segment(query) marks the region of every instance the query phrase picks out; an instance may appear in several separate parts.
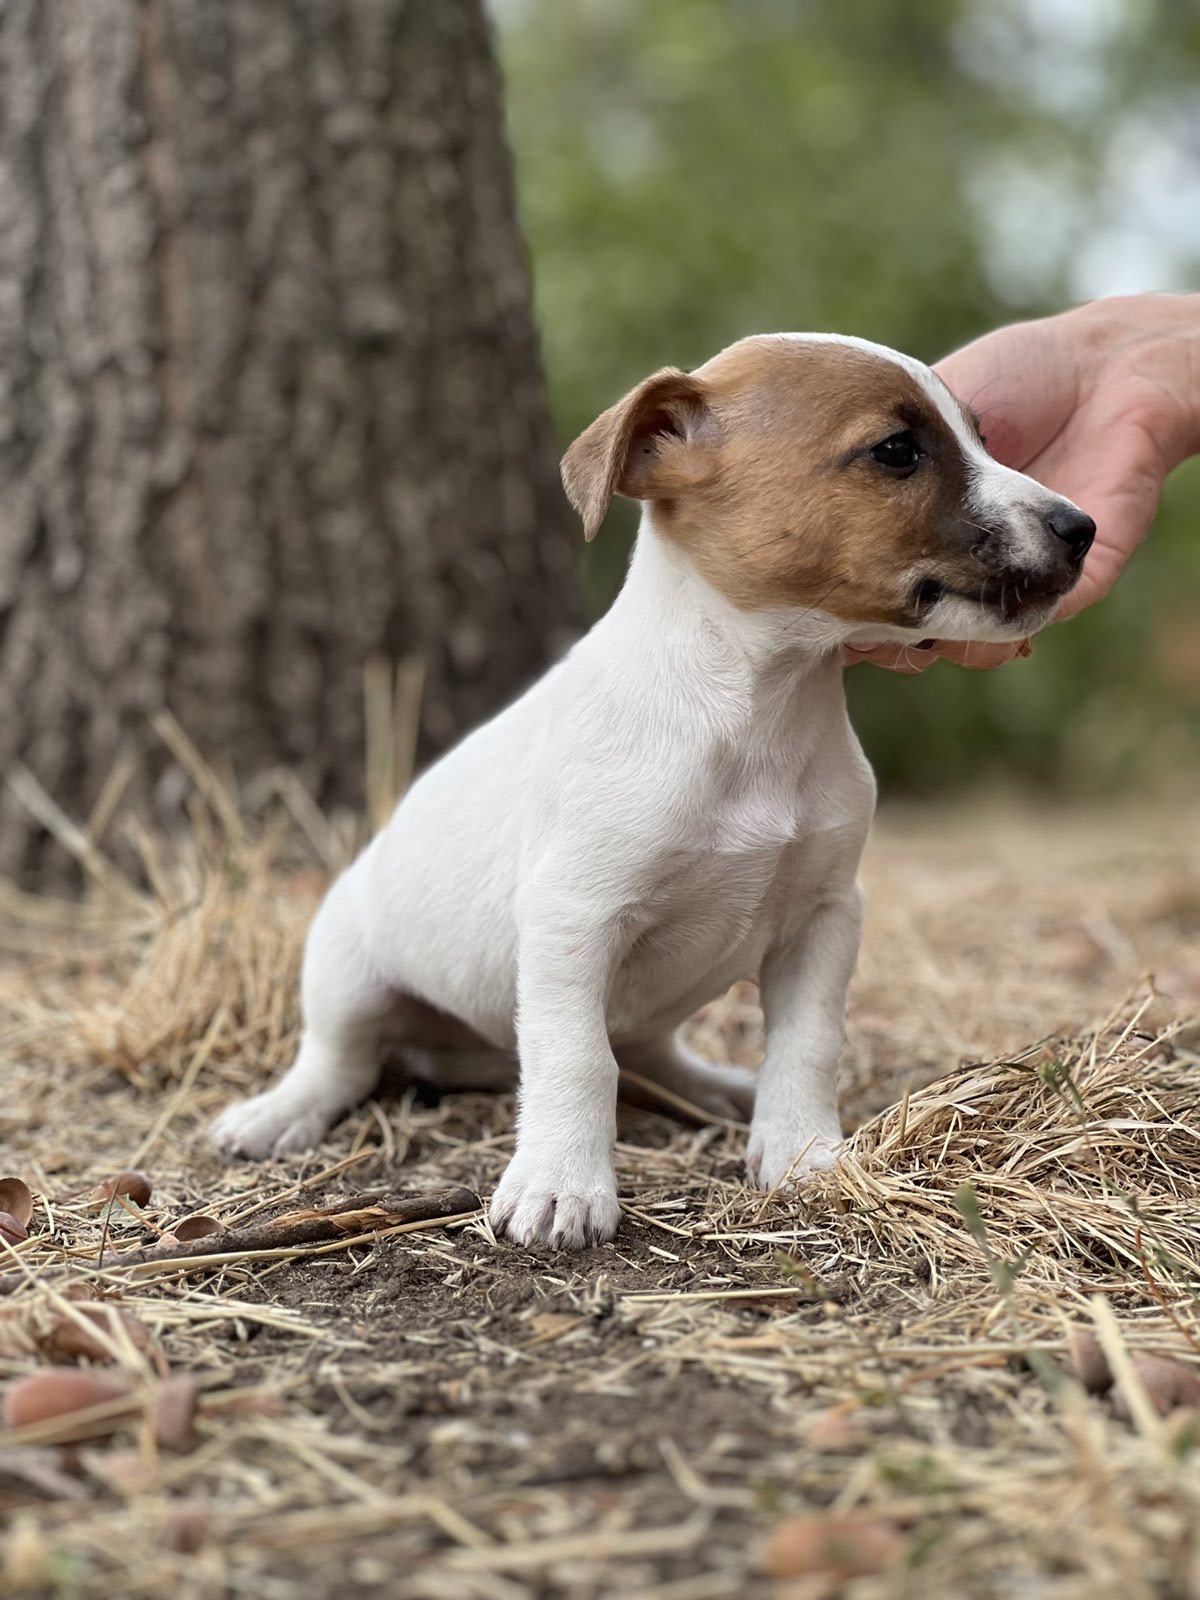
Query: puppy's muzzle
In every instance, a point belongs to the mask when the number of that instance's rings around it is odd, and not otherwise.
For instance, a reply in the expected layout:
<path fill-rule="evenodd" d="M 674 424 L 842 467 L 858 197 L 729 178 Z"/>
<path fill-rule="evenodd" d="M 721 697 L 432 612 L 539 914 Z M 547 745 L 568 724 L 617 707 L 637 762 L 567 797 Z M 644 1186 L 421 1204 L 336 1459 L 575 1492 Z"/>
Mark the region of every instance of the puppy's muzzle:
<path fill-rule="evenodd" d="M 965 600 L 988 611 L 1005 624 L 1016 624 L 1066 595 L 1078 580 L 1086 554 L 1095 539 L 1096 527 L 1092 518 L 1066 501 L 1056 501 L 1048 510 L 1019 507 L 1013 521 L 987 527 L 973 520 L 966 525 L 973 539 L 967 560 L 937 574 L 925 575 L 914 587 L 912 603 L 918 620 L 929 613 L 937 603 L 946 598 Z"/>
<path fill-rule="evenodd" d="M 1067 501 L 1055 501 L 1047 510 L 1026 509 L 1023 539 L 1018 526 L 1006 538 L 1002 536 L 972 550 L 984 571 L 977 595 L 978 602 L 992 610 L 1005 622 L 1016 622 L 1025 614 L 1060 599 L 1075 586 L 1097 530 L 1093 519 Z"/>
<path fill-rule="evenodd" d="M 975 597 L 978 603 L 992 611 L 1005 623 L 1015 623 L 1028 613 L 1039 610 L 1066 594 L 1074 585 L 1079 568 L 1073 565 L 1068 571 L 1032 572 L 1023 568 L 1013 568 L 985 578 Z"/>

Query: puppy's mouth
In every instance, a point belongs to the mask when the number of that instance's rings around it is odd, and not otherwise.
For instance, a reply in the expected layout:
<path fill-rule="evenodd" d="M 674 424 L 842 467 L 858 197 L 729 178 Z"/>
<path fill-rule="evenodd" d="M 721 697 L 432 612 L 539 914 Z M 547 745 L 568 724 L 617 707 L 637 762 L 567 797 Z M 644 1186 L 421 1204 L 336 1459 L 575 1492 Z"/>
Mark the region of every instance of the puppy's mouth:
<path fill-rule="evenodd" d="M 1072 588 L 1077 574 L 1067 583 L 1044 580 L 1026 572 L 1012 571 L 1007 573 L 988 575 L 973 587 L 958 587 L 932 577 L 923 578 L 913 587 L 912 602 L 919 627 L 940 602 L 951 599 L 960 600 L 984 610 L 1004 624 L 1016 624 L 1034 614 L 1044 611 Z"/>

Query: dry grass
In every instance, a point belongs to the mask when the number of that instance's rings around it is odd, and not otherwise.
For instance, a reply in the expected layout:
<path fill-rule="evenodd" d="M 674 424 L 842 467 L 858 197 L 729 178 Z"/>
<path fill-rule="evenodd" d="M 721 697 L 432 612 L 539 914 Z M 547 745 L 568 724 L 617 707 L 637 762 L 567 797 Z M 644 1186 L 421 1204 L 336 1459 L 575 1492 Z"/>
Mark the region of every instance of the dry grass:
<path fill-rule="evenodd" d="M 618 1157 L 626 1221 L 615 1244 L 569 1259 L 498 1245 L 478 1212 L 435 1226 L 403 1223 L 258 1255 L 223 1247 L 207 1264 L 121 1261 L 177 1218 L 200 1211 L 241 1227 L 351 1194 L 465 1185 L 485 1195 L 511 1151 L 511 1102 L 466 1094 L 425 1102 L 403 1086 L 360 1111 L 309 1161 L 224 1169 L 203 1142 L 208 1116 L 284 1064 L 295 1041 L 295 975 L 302 932 L 324 881 L 281 822 L 250 829 L 211 788 L 185 850 L 140 840 L 149 892 L 133 892 L 94 858 L 97 887 L 82 905 L 0 898 L 0 1170 L 21 1174 L 43 1198 L 31 1238 L 1 1261 L 0 1378 L 37 1366 L 36 1340 L 81 1313 L 64 1291 L 85 1280 L 150 1333 L 147 1350 L 109 1321 L 98 1338 L 134 1387 L 105 1408 L 0 1439 L 1 1594 L 153 1596 L 618 1597 L 677 1600 L 764 1595 L 1185 1595 L 1199 1592 L 1200 1474 L 1178 1415 L 1162 1421 L 1134 1380 L 1131 1424 L 1063 1378 L 1069 1325 L 1095 1323 L 1118 1368 L 1145 1351 L 1200 1365 L 1200 1060 L 1188 1021 L 1200 1008 L 1200 814 L 1182 803 L 1125 815 L 1035 815 L 1018 807 L 885 817 L 868 861 L 869 935 L 852 1008 L 845 1111 L 860 1126 L 845 1162 L 798 1199 L 752 1193 L 740 1181 L 741 1132 L 624 1113 Z M 763 1544 L 782 1517 L 803 1510 L 856 1515 L 857 1562 L 786 1581 L 763 1574 Z M 759 1027 L 751 989 L 742 988 L 693 1025 L 701 1046 L 753 1060 Z M 147 1212 L 88 1205 L 96 1180 L 136 1164 L 155 1184 Z M 170 1374 L 202 1379 L 193 1440 L 161 1419 Z M 307 811 L 309 841 L 329 863 L 338 839 Z"/>

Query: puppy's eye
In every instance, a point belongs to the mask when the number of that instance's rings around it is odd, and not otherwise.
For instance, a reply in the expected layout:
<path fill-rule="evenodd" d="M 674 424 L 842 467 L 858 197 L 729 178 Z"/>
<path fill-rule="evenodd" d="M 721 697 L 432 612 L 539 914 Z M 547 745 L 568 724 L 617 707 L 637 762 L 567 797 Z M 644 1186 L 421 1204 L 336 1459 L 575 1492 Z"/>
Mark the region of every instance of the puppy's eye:
<path fill-rule="evenodd" d="M 890 436 L 873 447 L 869 453 L 872 460 L 889 471 L 907 474 L 914 470 L 924 455 L 912 431 L 904 431 Z"/>

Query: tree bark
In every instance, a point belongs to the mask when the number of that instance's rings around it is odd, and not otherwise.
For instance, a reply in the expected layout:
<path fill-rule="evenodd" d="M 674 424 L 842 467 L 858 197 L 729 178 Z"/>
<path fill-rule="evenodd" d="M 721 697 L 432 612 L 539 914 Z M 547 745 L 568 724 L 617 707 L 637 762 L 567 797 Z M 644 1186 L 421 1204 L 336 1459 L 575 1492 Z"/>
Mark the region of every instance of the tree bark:
<path fill-rule="evenodd" d="M 580 618 L 575 538 L 557 476 L 503 125 L 500 79 L 479 0 L 0 0 L 0 775 L 24 766 L 67 813 L 84 819 L 119 757 L 133 754 L 134 801 L 165 805 L 173 792 L 169 754 L 148 727 L 153 712 L 167 707 L 205 754 L 228 762 L 241 780 L 279 764 L 294 769 L 321 804 L 363 801 L 363 666 L 370 656 L 424 660 L 421 753 L 434 754 L 520 688 L 560 649 Z M 53 863 L 53 847 L 8 785 L 0 785 L 0 872 L 30 875 Z"/>

